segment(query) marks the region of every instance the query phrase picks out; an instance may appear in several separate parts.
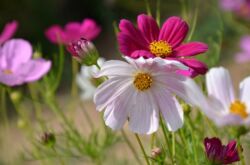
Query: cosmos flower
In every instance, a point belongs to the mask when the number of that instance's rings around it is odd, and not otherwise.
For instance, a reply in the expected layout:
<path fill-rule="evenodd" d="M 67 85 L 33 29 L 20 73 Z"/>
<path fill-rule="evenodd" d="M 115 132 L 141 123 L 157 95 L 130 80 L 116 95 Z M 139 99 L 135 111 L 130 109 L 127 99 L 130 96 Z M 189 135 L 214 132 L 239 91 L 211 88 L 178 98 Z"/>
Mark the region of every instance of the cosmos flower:
<path fill-rule="evenodd" d="M 240 84 L 239 98 L 235 96 L 231 79 L 228 70 L 222 67 L 213 68 L 207 73 L 206 78 L 206 84 L 208 92 L 209 97 L 208 106 L 202 106 L 201 108 L 205 109 L 204 111 L 208 116 L 211 119 L 219 126 L 227 125 L 229 124 L 233 125 L 244 124 L 249 125 L 250 123 L 250 85 L 250 77 L 245 78 Z"/>
<path fill-rule="evenodd" d="M 204 140 L 204 144 L 206 152 L 207 157 L 212 163 L 217 164 L 230 164 L 234 162 L 239 161 L 239 156 L 237 148 L 237 143 L 235 140 L 231 140 L 226 146 L 224 145 L 222 145 L 221 140 L 218 138 L 214 137 L 212 138 L 205 138 Z"/>
<path fill-rule="evenodd" d="M 51 66 L 51 62 L 40 58 L 41 59 L 31 59 L 32 55 L 32 48 L 31 44 L 27 41 L 22 39 L 13 39 L 6 41 L 0 48 L 0 82 L 8 86 L 13 86 L 20 85 L 27 82 L 32 82 L 38 80 L 48 72 Z"/>
<path fill-rule="evenodd" d="M 81 72 L 78 74 L 76 79 L 77 83 L 81 90 L 82 91 L 80 96 L 82 100 L 88 100 L 93 99 L 93 96 L 95 92 L 97 87 L 99 84 L 99 79 L 94 78 L 94 74 L 96 74 L 99 69 L 94 65 L 90 66 L 81 65 Z M 103 67 L 102 66 L 105 60 L 104 58 L 99 58 L 97 62 L 99 66 Z"/>
<path fill-rule="evenodd" d="M 220 5 L 222 9 L 226 11 L 230 11 L 236 14 L 237 15 L 247 19 L 249 19 L 250 15 L 250 0 L 220 0 Z"/>
<path fill-rule="evenodd" d="M 248 35 L 244 36 L 243 36 L 240 41 L 240 45 L 241 51 L 236 54 L 235 58 L 236 62 L 241 63 L 249 62 L 250 60 L 250 36 Z"/>
<path fill-rule="evenodd" d="M 171 17 L 165 21 L 161 29 L 160 30 L 155 20 L 150 16 L 144 14 L 140 14 L 137 19 L 137 28 L 129 21 L 125 19 L 121 19 L 119 26 L 120 31 L 118 35 L 118 39 L 120 51 L 125 55 L 136 59 L 137 57 L 152 58 L 159 57 L 170 60 L 176 60 L 191 68 L 187 71 L 181 71 L 182 74 L 194 77 L 199 74 L 205 74 L 207 70 L 207 66 L 203 63 L 191 57 L 207 51 L 208 47 L 207 45 L 201 42 L 195 42 L 183 43 L 184 40 L 188 32 L 189 28 L 186 22 L 180 18 L 175 16 Z"/>
<path fill-rule="evenodd" d="M 97 37 L 101 30 L 101 28 L 97 25 L 95 21 L 91 19 L 85 19 L 81 22 L 83 23 L 77 22 L 71 22 L 67 23 L 65 27 L 63 28 L 58 25 L 54 25 L 47 29 L 45 32 L 46 37 L 51 41 L 51 42 L 56 44 L 61 43 L 66 45 L 73 41 L 75 41 L 82 37 L 88 40 L 92 40 Z"/>
<path fill-rule="evenodd" d="M 0 45 L 2 44 L 9 39 L 14 35 L 18 27 L 18 23 L 17 21 L 14 21 L 7 23 L 4 28 L 1 34 L 0 35 Z"/>
<path fill-rule="evenodd" d="M 159 121 L 159 115 L 161 114 L 166 123 L 167 127 L 170 131 L 175 131 L 183 126 L 183 112 L 182 107 L 174 95 L 176 95 L 192 105 L 196 105 L 203 101 L 202 93 L 192 79 L 176 73 L 177 69 L 187 69 L 187 67 L 178 61 L 170 60 L 164 60 L 158 57 L 154 58 L 145 59 L 142 57 L 134 59 L 125 56 L 126 62 L 116 60 L 112 60 L 105 62 L 96 76 L 97 77 L 106 76 L 108 79 L 98 87 L 94 96 L 94 100 L 97 110 L 101 111 L 105 109 L 104 116 L 105 124 L 115 130 L 120 129 L 128 119 L 129 128 L 134 132 L 141 134 L 149 134 L 154 132 L 158 129 Z"/>

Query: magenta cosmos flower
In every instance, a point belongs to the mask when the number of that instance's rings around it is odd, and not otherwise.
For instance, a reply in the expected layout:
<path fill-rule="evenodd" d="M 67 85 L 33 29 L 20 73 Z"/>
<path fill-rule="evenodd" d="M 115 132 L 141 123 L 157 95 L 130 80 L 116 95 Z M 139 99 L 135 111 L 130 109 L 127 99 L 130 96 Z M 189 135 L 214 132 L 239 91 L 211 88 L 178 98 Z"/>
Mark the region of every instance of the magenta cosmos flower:
<path fill-rule="evenodd" d="M 205 148 L 207 157 L 212 163 L 219 164 L 230 164 L 234 162 L 239 161 L 239 157 L 237 147 L 236 141 L 235 140 L 231 140 L 226 146 L 222 144 L 219 138 L 213 137 L 215 138 L 205 138 L 204 141 Z"/>
<path fill-rule="evenodd" d="M 16 31 L 18 27 L 18 23 L 17 21 L 14 21 L 7 23 L 4 28 L 1 34 L 0 35 L 0 45 L 2 44 L 13 36 Z"/>
<path fill-rule="evenodd" d="M 198 42 L 182 43 L 188 32 L 189 27 L 185 21 L 178 17 L 171 17 L 165 21 L 161 29 L 160 30 L 155 20 L 150 16 L 144 14 L 138 15 L 137 22 L 138 28 L 134 27 L 134 25 L 129 21 L 125 19 L 121 19 L 119 26 L 120 31 L 118 35 L 118 38 L 120 50 L 124 55 L 129 56 L 133 58 L 137 58 L 142 56 L 145 58 L 150 58 L 159 57 L 164 58 L 170 60 L 176 60 L 184 64 L 190 68 L 188 71 L 181 71 L 182 74 L 194 77 L 199 74 L 205 74 L 207 70 L 207 66 L 203 63 L 193 58 L 188 58 L 207 51 L 208 47 L 205 43 Z"/>
<path fill-rule="evenodd" d="M 245 35 L 247 36 L 243 36 L 240 41 L 240 45 L 241 51 L 236 54 L 235 58 L 236 62 L 241 63 L 250 62 L 250 35 Z"/>
<path fill-rule="evenodd" d="M 45 32 L 46 37 L 53 43 L 57 44 L 61 42 L 63 44 L 68 44 L 73 41 L 77 40 L 82 37 L 88 40 L 92 40 L 97 37 L 101 30 L 101 28 L 97 25 L 95 21 L 91 19 L 85 19 L 81 22 L 83 23 L 77 22 L 71 22 L 67 23 L 65 27 L 63 28 L 58 25 L 54 25 L 47 29 Z"/>
<path fill-rule="evenodd" d="M 2 83 L 8 86 L 13 86 L 20 85 L 27 82 L 32 82 L 38 80 L 48 72 L 51 66 L 51 62 L 40 58 L 41 59 L 31 59 L 32 55 L 32 48 L 31 44 L 27 41 L 22 39 L 13 39 L 4 43 L 4 44 L 0 49 L 0 83 Z"/>

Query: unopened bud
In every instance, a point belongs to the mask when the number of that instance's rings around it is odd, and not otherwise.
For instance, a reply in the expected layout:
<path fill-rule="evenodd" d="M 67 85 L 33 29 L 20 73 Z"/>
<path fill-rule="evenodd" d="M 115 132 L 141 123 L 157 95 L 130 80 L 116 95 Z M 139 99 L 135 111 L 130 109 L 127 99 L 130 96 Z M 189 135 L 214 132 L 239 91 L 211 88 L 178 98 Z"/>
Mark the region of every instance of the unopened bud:
<path fill-rule="evenodd" d="M 53 147 L 55 145 L 56 141 L 55 135 L 53 133 L 49 132 L 46 132 L 42 135 L 41 140 L 42 144 L 49 147 Z"/>
<path fill-rule="evenodd" d="M 27 122 L 24 120 L 20 118 L 17 120 L 17 127 L 20 128 L 25 128 L 27 126 Z"/>
<path fill-rule="evenodd" d="M 80 39 L 72 42 L 67 46 L 67 50 L 71 53 L 72 57 L 76 59 L 76 60 L 82 64 L 89 66 L 96 64 L 99 57 L 99 55 L 93 43 L 83 38 Z"/>
<path fill-rule="evenodd" d="M 161 148 L 157 147 L 156 147 L 152 149 L 151 152 L 151 156 L 154 158 L 159 157 L 157 156 L 161 155 L 162 151 Z"/>
<path fill-rule="evenodd" d="M 10 94 L 10 96 L 11 100 L 15 103 L 19 103 L 20 99 L 21 101 L 22 96 L 21 92 L 17 91 L 12 91 Z"/>

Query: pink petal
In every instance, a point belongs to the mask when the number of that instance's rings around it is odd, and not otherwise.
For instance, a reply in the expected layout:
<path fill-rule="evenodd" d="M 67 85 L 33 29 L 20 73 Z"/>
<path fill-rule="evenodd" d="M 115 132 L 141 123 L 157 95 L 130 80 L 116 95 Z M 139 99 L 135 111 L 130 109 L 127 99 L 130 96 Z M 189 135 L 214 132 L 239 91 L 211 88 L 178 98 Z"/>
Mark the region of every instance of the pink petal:
<path fill-rule="evenodd" d="M 130 36 L 130 35 L 120 32 L 118 35 L 118 38 L 119 48 L 122 53 L 123 54 L 129 56 L 131 56 L 132 53 L 137 50 L 148 50 L 148 49 L 145 44 L 144 46 L 142 45 L 138 42 L 137 42 L 135 38 Z"/>
<path fill-rule="evenodd" d="M 142 50 L 137 50 L 133 52 L 130 57 L 135 59 L 140 57 L 149 58 L 154 58 L 155 56 L 148 51 Z"/>
<path fill-rule="evenodd" d="M 53 43 L 56 44 L 62 43 L 67 44 L 65 41 L 65 35 L 63 29 L 58 25 L 54 25 L 52 26 L 45 31 L 45 35 L 48 40 Z"/>
<path fill-rule="evenodd" d="M 80 37 L 84 37 L 85 36 L 81 36 L 80 32 L 81 24 L 77 22 L 70 22 L 66 24 L 65 27 L 64 31 L 65 35 L 65 42 L 68 43 L 76 40 L 80 38 Z"/>
<path fill-rule="evenodd" d="M 170 18 L 166 20 L 162 27 L 160 31 L 159 38 L 159 40 L 164 40 L 168 42 L 174 48 L 180 44 L 185 38 L 189 29 L 189 28 L 186 22 L 181 19 L 182 18 L 177 17 L 173 16 L 175 17 L 170 17 Z"/>
<path fill-rule="evenodd" d="M 208 69 L 206 65 L 202 62 L 195 59 L 187 59 L 183 58 L 185 59 L 177 59 L 185 65 L 189 67 L 194 70 L 194 72 L 196 72 L 198 74 L 202 74 L 202 75 L 206 73 Z M 191 73 L 193 74 L 195 73 L 193 73 Z"/>
<path fill-rule="evenodd" d="M 18 68 L 20 64 L 27 62 L 31 58 L 32 54 L 32 48 L 31 44 L 27 41 L 22 39 L 12 39 L 6 42 L 5 43 L 0 50 L 1 54 L 0 60 L 0 64 L 1 68 L 10 69 L 13 71 L 14 71 Z"/>
<path fill-rule="evenodd" d="M 159 32 L 159 28 L 155 20 L 150 16 L 143 14 L 142 14 L 138 16 L 137 20 L 137 24 L 139 29 L 145 37 L 146 41 L 150 43 L 155 40 L 158 40 Z"/>
<path fill-rule="evenodd" d="M 89 40 L 93 40 L 94 39 L 98 36 L 101 31 L 101 29 L 94 20 L 90 19 L 84 19 L 81 25 L 80 31 L 80 35 L 85 38 Z"/>
<path fill-rule="evenodd" d="M 9 39 L 13 36 L 16 31 L 18 27 L 18 23 L 17 21 L 13 21 L 11 22 L 6 24 L 1 34 L 0 35 L 0 45 L 5 42 L 5 41 Z"/>
<path fill-rule="evenodd" d="M 44 76 L 50 69 L 51 65 L 51 62 L 43 59 L 34 59 L 22 64 L 22 65 L 19 66 L 19 70 L 16 73 L 16 74 L 21 76 L 24 77 L 24 81 L 27 82 L 32 82 L 37 80 Z"/>
<path fill-rule="evenodd" d="M 178 57 L 187 56 L 192 56 L 202 53 L 206 52 L 208 50 L 208 46 L 206 44 L 199 42 L 189 42 L 191 43 L 183 44 L 181 45 L 176 48 L 175 49 L 175 53 L 174 55 Z"/>
<path fill-rule="evenodd" d="M 240 44 L 241 49 L 246 52 L 249 52 L 250 55 L 250 45 L 249 47 L 250 43 L 250 35 L 246 35 L 246 36 L 241 37 Z"/>
<path fill-rule="evenodd" d="M 20 85 L 24 83 L 24 78 L 21 76 L 14 74 L 4 74 L 1 70 L 0 72 L 0 83 L 2 83 L 8 86 L 13 86 Z"/>
<path fill-rule="evenodd" d="M 121 32 L 118 35 L 118 40 L 120 49 L 121 49 L 123 54 L 128 55 L 134 51 L 137 50 L 147 50 L 148 48 L 149 43 L 147 42 L 141 32 L 136 28 L 134 26 L 130 21 L 123 19 L 120 21 L 119 28 Z M 128 50 L 125 49 L 128 48 Z"/>
<path fill-rule="evenodd" d="M 235 57 L 236 62 L 239 63 L 246 63 L 250 61 L 250 52 L 240 52 L 242 53 L 237 53 Z"/>

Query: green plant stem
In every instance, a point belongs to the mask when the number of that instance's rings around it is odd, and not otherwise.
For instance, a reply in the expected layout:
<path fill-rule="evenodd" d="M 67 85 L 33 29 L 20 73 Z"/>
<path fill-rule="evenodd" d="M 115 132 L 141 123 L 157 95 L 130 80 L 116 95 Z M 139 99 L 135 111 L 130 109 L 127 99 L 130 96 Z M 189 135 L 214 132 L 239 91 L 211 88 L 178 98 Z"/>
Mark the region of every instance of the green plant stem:
<path fill-rule="evenodd" d="M 8 125 L 7 106 L 6 108 L 6 91 L 5 87 L 2 87 L 1 94 L 1 108 L 0 112 L 1 114 L 1 118 L 3 122 L 3 125 L 7 127 L 6 128 L 10 127 Z"/>
<path fill-rule="evenodd" d="M 239 145 L 238 150 L 240 158 L 240 161 L 241 165 L 246 165 L 244 157 L 243 152 L 241 149 L 242 145 L 241 147 L 241 141 L 239 136 L 237 139 L 238 143 L 238 147 Z"/>
<path fill-rule="evenodd" d="M 164 137 L 165 140 L 167 145 L 170 157 L 170 158 L 172 162 L 173 165 L 174 162 L 171 151 L 170 152 L 171 145 L 170 147 L 170 142 L 169 142 L 165 128 L 165 126 L 163 121 L 161 117 L 160 118 L 160 122 L 162 130 Z"/>
<path fill-rule="evenodd" d="M 153 133 L 151 136 L 151 148 L 152 150 L 155 144 L 156 134 L 156 133 Z"/>
<path fill-rule="evenodd" d="M 187 41 L 188 43 L 192 38 L 197 24 L 197 20 L 199 11 L 198 4 L 196 5 L 198 6 L 196 6 L 193 18 L 192 23 L 192 27 L 189 35 Z"/>
<path fill-rule="evenodd" d="M 135 133 L 135 136 L 140 147 L 143 153 L 145 160 L 147 164 L 148 165 L 150 165 L 150 163 L 148 159 L 148 157 L 143 146 L 141 141 L 137 133 Z"/>
<path fill-rule="evenodd" d="M 90 127 L 93 132 L 94 129 L 94 125 L 92 120 L 90 116 L 87 111 L 87 110 L 83 104 L 82 101 L 80 104 L 82 111 L 84 114 L 84 116 Z"/>
<path fill-rule="evenodd" d="M 144 0 L 145 2 L 147 13 L 150 17 L 152 15 L 151 12 L 150 5 L 148 0 Z"/>
<path fill-rule="evenodd" d="M 75 97 L 77 96 L 78 90 L 77 89 L 76 78 L 78 71 L 78 62 L 74 59 L 72 57 L 72 79 L 71 94 L 74 98 Z"/>
<path fill-rule="evenodd" d="M 59 160 L 61 165 L 65 165 L 64 161 L 60 156 L 54 147 L 52 147 L 52 149 L 55 153 Z"/>
<path fill-rule="evenodd" d="M 161 5 L 161 0 L 157 0 L 156 3 L 156 9 L 157 7 L 156 12 L 156 19 L 158 26 L 160 26 L 161 14 L 160 3 Z"/>
<path fill-rule="evenodd" d="M 175 150 L 175 134 L 176 133 L 172 132 L 172 154 L 173 160 L 173 164 L 176 165 L 176 156 L 175 153 L 176 155 Z"/>
<path fill-rule="evenodd" d="M 124 139 L 128 146 L 132 152 L 134 157 L 138 163 L 138 164 L 142 165 L 140 164 L 143 164 L 139 158 L 139 157 L 135 149 L 127 136 L 124 130 L 122 129 L 121 128 L 121 132 Z"/>

